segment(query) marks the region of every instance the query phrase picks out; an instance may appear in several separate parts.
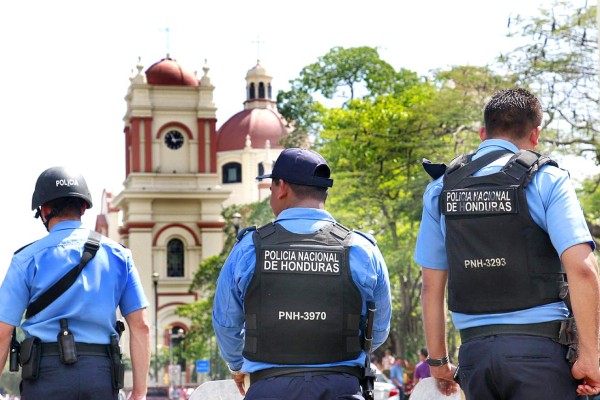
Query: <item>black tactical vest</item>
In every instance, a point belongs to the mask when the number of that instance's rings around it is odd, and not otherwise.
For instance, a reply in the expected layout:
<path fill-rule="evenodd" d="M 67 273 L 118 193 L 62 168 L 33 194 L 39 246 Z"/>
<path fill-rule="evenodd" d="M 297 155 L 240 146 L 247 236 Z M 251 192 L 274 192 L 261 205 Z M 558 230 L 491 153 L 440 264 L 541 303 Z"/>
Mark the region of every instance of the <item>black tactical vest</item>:
<path fill-rule="evenodd" d="M 455 160 L 446 171 L 440 202 L 441 212 L 446 216 L 446 248 L 449 266 L 448 275 L 448 301 L 450 310 L 469 314 L 510 312 L 559 301 L 566 293 L 566 276 L 559 257 L 550 240 L 548 234 L 535 223 L 530 214 L 525 194 L 525 187 L 541 167 L 548 163 L 556 166 L 555 162 L 532 151 L 522 151 L 514 155 L 501 171 L 490 175 L 474 177 L 475 172 L 504 155 L 508 151 L 496 151 L 471 161 L 472 155 Z"/>
<path fill-rule="evenodd" d="M 313 234 L 293 234 L 277 224 L 270 223 L 260 228 L 252 234 L 256 252 L 256 267 L 244 299 L 245 317 L 245 342 L 243 356 L 250 360 L 278 364 L 322 364 L 354 359 L 361 354 L 359 332 L 362 304 L 361 295 L 351 276 L 349 261 L 349 243 L 352 232 L 338 224 L 332 224 Z"/>

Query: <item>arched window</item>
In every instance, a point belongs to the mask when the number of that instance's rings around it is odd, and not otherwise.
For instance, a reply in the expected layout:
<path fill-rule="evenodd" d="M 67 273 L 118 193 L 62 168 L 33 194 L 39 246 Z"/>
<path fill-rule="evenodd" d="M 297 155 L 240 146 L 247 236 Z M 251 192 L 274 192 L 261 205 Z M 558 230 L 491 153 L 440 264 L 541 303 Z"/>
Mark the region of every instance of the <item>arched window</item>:
<path fill-rule="evenodd" d="M 272 99 L 272 87 L 270 83 L 268 85 L 268 98 L 271 99 Z"/>
<path fill-rule="evenodd" d="M 264 174 L 264 165 L 262 162 L 258 164 L 258 176 L 260 176 Z"/>
<path fill-rule="evenodd" d="M 223 178 L 222 179 L 223 183 L 238 183 L 242 181 L 241 172 L 241 163 L 231 162 L 230 163 L 224 164 L 222 168 L 222 174 Z"/>
<path fill-rule="evenodd" d="M 254 83 L 250 83 L 248 98 L 250 99 L 254 99 L 256 97 L 255 90 L 255 85 Z"/>
<path fill-rule="evenodd" d="M 260 99 L 264 99 L 265 97 L 265 87 L 263 82 L 259 82 L 258 96 Z"/>
<path fill-rule="evenodd" d="M 167 277 L 184 277 L 184 247 L 183 242 L 179 239 L 171 239 L 167 244 Z"/>

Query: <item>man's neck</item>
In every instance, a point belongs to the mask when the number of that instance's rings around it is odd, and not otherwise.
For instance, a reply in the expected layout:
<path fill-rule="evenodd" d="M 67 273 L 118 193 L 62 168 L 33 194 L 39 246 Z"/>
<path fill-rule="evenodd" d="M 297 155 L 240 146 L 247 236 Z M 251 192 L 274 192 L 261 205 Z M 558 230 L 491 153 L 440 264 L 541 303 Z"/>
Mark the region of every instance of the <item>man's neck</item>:
<path fill-rule="evenodd" d="M 68 221 L 74 221 L 81 222 L 81 218 L 71 217 L 55 217 L 51 219 L 48 225 L 48 231 L 49 231 L 57 224 L 61 222 Z"/>
<path fill-rule="evenodd" d="M 526 140 L 517 140 L 513 138 L 509 137 L 501 136 L 496 136 L 492 137 L 489 137 L 485 140 L 488 140 L 497 139 L 507 141 L 511 143 L 521 150 L 535 150 L 535 147 L 530 141 Z"/>
<path fill-rule="evenodd" d="M 311 198 L 299 199 L 295 197 L 289 197 L 289 204 L 287 204 L 285 208 L 308 208 L 321 209 L 325 209 L 325 204 L 323 201 Z"/>

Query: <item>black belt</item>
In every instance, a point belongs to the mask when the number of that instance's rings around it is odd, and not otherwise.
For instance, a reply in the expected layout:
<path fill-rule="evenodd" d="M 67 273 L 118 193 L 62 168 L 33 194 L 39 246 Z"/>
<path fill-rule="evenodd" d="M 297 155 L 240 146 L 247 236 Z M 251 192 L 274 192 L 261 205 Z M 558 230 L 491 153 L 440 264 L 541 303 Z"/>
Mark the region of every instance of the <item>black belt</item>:
<path fill-rule="evenodd" d="M 75 343 L 76 351 L 77 355 L 102 356 L 109 357 L 109 345 L 93 344 L 87 343 L 77 342 Z M 50 343 L 41 343 L 41 356 L 57 356 L 61 353 L 59 353 L 58 343 L 54 342 Z"/>
<path fill-rule="evenodd" d="M 332 367 L 296 367 L 291 367 L 271 368 L 257 371 L 250 374 L 250 382 L 253 384 L 261 380 L 276 377 L 298 377 L 305 376 L 307 373 L 313 376 L 336 374 L 348 374 L 361 379 L 363 375 L 363 371 L 361 367 L 338 366 Z"/>
<path fill-rule="evenodd" d="M 507 334 L 528 335 L 546 337 L 558 341 L 561 325 L 561 321 L 552 321 L 548 322 L 531 324 L 505 324 L 487 325 L 469 328 L 460 330 L 461 341 L 465 342 L 471 339 L 487 336 Z"/>

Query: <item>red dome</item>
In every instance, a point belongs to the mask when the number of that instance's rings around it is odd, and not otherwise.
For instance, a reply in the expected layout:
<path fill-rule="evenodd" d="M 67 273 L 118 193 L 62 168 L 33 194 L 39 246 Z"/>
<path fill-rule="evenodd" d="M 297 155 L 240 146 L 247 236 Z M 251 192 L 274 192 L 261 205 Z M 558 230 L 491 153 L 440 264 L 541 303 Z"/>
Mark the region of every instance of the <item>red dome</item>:
<path fill-rule="evenodd" d="M 145 72 L 148 84 L 155 85 L 186 86 L 199 86 L 198 80 L 193 73 L 185 70 L 174 60 L 168 57 L 167 57 L 149 67 Z"/>
<path fill-rule="evenodd" d="M 288 133 L 283 120 L 279 114 L 273 109 L 254 108 L 239 112 L 230 118 L 218 131 L 217 144 L 217 151 L 241 150 L 245 147 L 246 135 L 250 136 L 251 144 L 253 148 L 265 148 L 265 142 L 269 139 L 271 148 L 284 148 L 277 142 Z"/>

